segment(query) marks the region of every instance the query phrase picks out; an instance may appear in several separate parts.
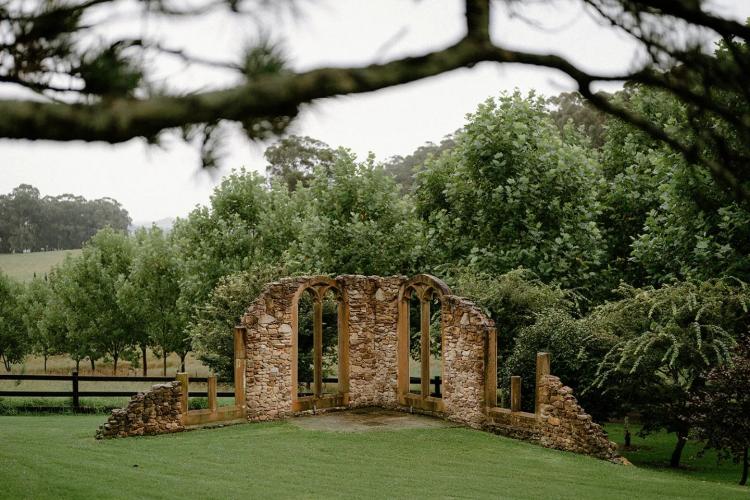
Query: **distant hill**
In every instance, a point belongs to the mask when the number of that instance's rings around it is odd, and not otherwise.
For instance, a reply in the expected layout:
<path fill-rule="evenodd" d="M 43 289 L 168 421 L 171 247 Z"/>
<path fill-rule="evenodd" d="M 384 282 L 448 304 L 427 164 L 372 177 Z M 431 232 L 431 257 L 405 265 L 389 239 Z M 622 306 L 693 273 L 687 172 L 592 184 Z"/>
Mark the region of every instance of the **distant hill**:
<path fill-rule="evenodd" d="M 152 224 L 157 226 L 165 232 L 170 232 L 174 225 L 176 218 L 172 217 L 166 217 L 153 222 L 149 221 L 145 221 L 135 222 L 128 227 L 129 233 L 133 233 L 136 229 L 144 227 L 145 228 L 150 228 Z"/>
<path fill-rule="evenodd" d="M 81 250 L 76 249 L 74 250 L 66 250 L 43 252 L 22 253 L 8 254 L 0 254 L 0 270 L 12 278 L 19 281 L 26 282 L 30 281 L 35 274 L 41 277 L 48 273 L 52 267 L 62 262 L 67 254 L 74 255 L 80 254 Z"/>

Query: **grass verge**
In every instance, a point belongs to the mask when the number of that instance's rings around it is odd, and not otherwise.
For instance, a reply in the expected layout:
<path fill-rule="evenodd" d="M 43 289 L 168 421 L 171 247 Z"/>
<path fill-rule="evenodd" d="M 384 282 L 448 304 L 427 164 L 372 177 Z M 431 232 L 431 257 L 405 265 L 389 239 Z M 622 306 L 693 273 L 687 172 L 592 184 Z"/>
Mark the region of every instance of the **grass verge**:
<path fill-rule="evenodd" d="M 436 497 L 489 498 L 694 498 L 747 498 L 747 488 L 640 468 L 619 466 L 595 459 L 548 449 L 486 433 L 460 428 L 421 429 L 346 433 L 304 430 L 285 422 L 242 425 L 163 436 L 96 441 L 93 437 L 96 427 L 103 421 L 102 416 L 0 416 L 0 472 L 3 498 L 160 498 L 191 497 L 222 498 L 248 497 L 362 498 L 432 498 Z"/>

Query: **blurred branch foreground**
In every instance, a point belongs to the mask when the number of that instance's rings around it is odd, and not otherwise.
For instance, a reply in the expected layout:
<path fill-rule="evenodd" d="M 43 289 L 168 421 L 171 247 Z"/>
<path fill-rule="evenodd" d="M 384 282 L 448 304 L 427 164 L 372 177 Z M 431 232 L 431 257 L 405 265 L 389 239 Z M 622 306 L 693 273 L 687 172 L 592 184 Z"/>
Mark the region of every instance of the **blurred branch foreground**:
<path fill-rule="evenodd" d="M 21 2 L 0 0 L 0 82 L 26 88 L 42 98 L 0 100 L 0 138 L 99 141 L 118 143 L 140 136 L 154 142 L 166 130 L 181 128 L 186 138 L 198 136 L 209 153 L 221 121 L 240 122 L 249 138 L 256 139 L 282 133 L 297 114 L 301 104 L 328 97 L 372 91 L 418 80 L 485 61 L 521 63 L 555 68 L 575 80 L 580 93 L 597 108 L 630 123 L 684 155 L 688 161 L 708 170 L 716 181 L 741 201 L 750 200 L 750 163 L 746 144 L 750 144 L 750 27 L 712 14 L 701 0 L 580 0 L 604 21 L 638 41 L 649 57 L 638 69 L 620 74 L 591 74 L 558 56 L 509 50 L 492 42 L 490 35 L 491 0 L 465 0 L 466 35 L 456 43 L 441 50 L 364 67 L 321 68 L 299 73 L 289 71 L 278 48 L 266 40 L 247 50 L 239 64 L 193 59 L 188 55 L 142 39 L 120 39 L 103 47 L 87 48 L 80 42 L 92 28 L 90 11 L 115 10 L 125 1 L 95 0 Z M 241 84 L 221 90 L 174 94 L 151 88 L 143 61 L 144 52 L 169 54 L 200 64 L 223 67 L 242 76 Z M 665 124 L 655 123 L 591 90 L 596 83 L 613 81 L 647 85 L 674 95 L 685 105 L 692 130 L 672 130 Z M 253 10 L 273 8 L 268 1 L 217 0 L 187 9 L 174 1 L 139 1 L 135 4 L 143 13 L 168 18 L 196 17 L 216 9 L 228 9 L 238 15 L 252 15 Z M 707 54 L 690 35 L 710 33 L 721 41 L 716 54 Z M 683 41 L 672 42 L 675 33 L 684 34 Z M 212 164 L 210 154 L 204 154 L 204 165 Z"/>

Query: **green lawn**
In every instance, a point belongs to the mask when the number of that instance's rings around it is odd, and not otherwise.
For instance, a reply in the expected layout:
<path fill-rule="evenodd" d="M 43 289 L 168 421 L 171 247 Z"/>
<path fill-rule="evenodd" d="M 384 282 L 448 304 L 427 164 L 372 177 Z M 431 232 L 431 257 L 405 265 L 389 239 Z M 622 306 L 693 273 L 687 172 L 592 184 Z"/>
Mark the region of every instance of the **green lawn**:
<path fill-rule="evenodd" d="M 459 428 L 451 428 L 345 433 L 302 430 L 287 422 L 243 425 L 164 436 L 96 441 L 92 434 L 104 416 L 0 416 L 0 497 L 12 498 L 183 498 L 295 497 L 314 498 L 394 498 L 440 497 L 485 498 L 747 498 L 748 489 L 728 484 L 692 479 L 668 472 L 613 465 L 603 461 L 547 449 L 482 432 Z"/>
<path fill-rule="evenodd" d="M 710 481 L 718 481 L 730 484 L 736 484 L 741 478 L 741 465 L 728 461 L 717 462 L 716 454 L 712 452 L 707 453 L 702 457 L 697 456 L 702 447 L 699 443 L 692 441 L 688 443 L 683 451 L 680 469 L 674 470 L 668 467 L 669 459 L 675 446 L 676 439 L 674 434 L 659 433 L 640 438 L 635 434 L 640 427 L 631 425 L 632 438 L 631 443 L 633 449 L 622 453 L 635 465 L 659 470 L 667 474 L 671 474 L 677 477 L 686 477 Z M 609 437 L 620 445 L 624 445 L 624 433 L 622 424 L 605 424 Z M 750 495 L 750 487 L 746 492 Z"/>
<path fill-rule="evenodd" d="M 81 252 L 79 250 L 60 250 L 62 251 L 37 252 L 24 254 L 20 253 L 14 254 L 0 254 L 0 271 L 17 280 L 25 282 L 30 281 L 36 272 L 36 276 L 42 276 L 50 271 L 53 266 L 62 262 L 67 254 L 75 255 Z"/>

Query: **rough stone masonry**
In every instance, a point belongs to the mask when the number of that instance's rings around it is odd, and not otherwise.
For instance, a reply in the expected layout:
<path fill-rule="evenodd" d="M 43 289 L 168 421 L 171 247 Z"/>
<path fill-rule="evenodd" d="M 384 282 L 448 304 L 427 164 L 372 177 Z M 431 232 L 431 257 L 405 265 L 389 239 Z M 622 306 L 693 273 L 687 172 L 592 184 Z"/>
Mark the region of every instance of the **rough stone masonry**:
<path fill-rule="evenodd" d="M 149 391 L 133 396 L 125 408 L 113 410 L 107 422 L 98 429 L 96 435 L 96 439 L 170 433 L 183 431 L 185 428 L 182 422 L 181 387 L 178 381 L 154 385 Z"/>
<path fill-rule="evenodd" d="M 602 428 L 578 404 L 572 390 L 549 372 L 549 358 L 545 354 L 546 366 L 537 365 L 536 412 L 530 413 L 496 406 L 497 367 L 495 324 L 470 300 L 453 295 L 445 283 L 429 275 L 380 277 L 374 276 L 345 275 L 334 278 L 319 276 L 287 278 L 266 285 L 259 297 L 249 305 L 241 320 L 245 333 L 245 346 L 234 354 L 245 366 L 245 406 L 242 410 L 249 421 L 264 421 L 324 410 L 373 406 L 434 415 L 464 425 L 538 443 L 543 446 L 590 455 L 620 463 L 624 462 Z M 126 408 L 113 411 L 108 421 L 97 432 L 97 438 L 177 432 L 185 429 L 186 409 L 182 408 L 180 382 L 153 386 L 151 391 L 134 396 Z M 313 395 L 299 395 L 297 375 L 299 301 L 304 292 L 313 297 L 316 377 Z M 332 293 L 338 304 L 338 388 L 335 394 L 321 391 L 322 301 Z M 421 320 L 421 390 L 416 393 L 411 388 L 409 361 L 411 354 L 410 309 L 409 300 L 419 299 Z M 430 373 L 430 326 L 435 300 L 440 303 L 441 373 Z M 428 380 L 436 376 L 441 377 L 442 389 L 439 394 L 430 392 Z"/>

